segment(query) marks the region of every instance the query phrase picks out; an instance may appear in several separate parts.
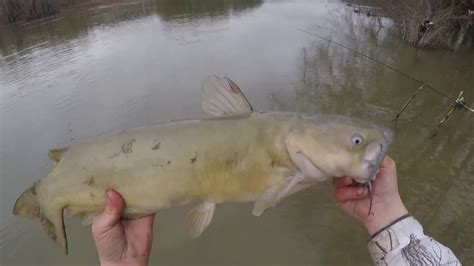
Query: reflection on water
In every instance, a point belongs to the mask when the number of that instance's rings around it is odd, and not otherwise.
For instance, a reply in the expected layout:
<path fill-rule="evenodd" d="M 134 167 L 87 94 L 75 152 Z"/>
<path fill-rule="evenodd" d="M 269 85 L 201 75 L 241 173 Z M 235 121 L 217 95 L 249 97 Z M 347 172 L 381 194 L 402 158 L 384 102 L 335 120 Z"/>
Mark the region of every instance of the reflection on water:
<path fill-rule="evenodd" d="M 159 0 L 154 3 L 155 5 L 157 14 L 165 21 L 170 21 L 182 19 L 185 19 L 189 21 L 199 19 L 205 17 L 227 17 L 231 15 L 235 15 L 243 11 L 247 11 L 260 6 L 264 2 L 261 0 L 221 0 L 201 1 L 177 0 L 178 1 L 170 0 Z"/>
<path fill-rule="evenodd" d="M 178 0 L 134 1 L 121 0 L 122 4 L 100 5 L 94 8 L 68 14 L 60 17 L 48 19 L 44 19 L 38 22 L 32 22 L 25 24 L 21 27 L 3 27 L 0 42 L 0 51 L 6 60 L 9 54 L 16 52 L 26 52 L 37 49 L 37 46 L 59 42 L 59 43 L 80 38 L 82 34 L 87 34 L 97 26 L 104 27 L 131 20 L 142 18 L 146 16 L 157 16 L 163 21 L 172 23 L 171 29 L 178 24 L 193 23 L 199 23 L 201 19 L 207 21 L 212 20 L 219 21 L 227 19 L 231 16 L 235 16 L 243 12 L 247 12 L 262 5 L 263 0 L 220 0 L 200 1 Z"/>
<path fill-rule="evenodd" d="M 473 52 L 419 51 L 403 45 L 387 31 L 390 21 L 383 21 L 385 28 L 365 27 L 372 22 L 342 10 L 342 6 L 321 1 L 225 1 L 158 0 L 154 1 L 122 1 L 118 4 L 98 6 L 35 23 L 0 28 L 0 241 L 0 265 L 27 264 L 97 264 L 90 229 L 83 229 L 76 220 L 67 220 L 71 255 L 65 256 L 46 236 L 38 223 L 12 218 L 10 211 L 17 196 L 35 180 L 47 173 L 51 167 L 46 154 L 48 150 L 102 134 L 174 120 L 203 116 L 199 108 L 201 82 L 210 73 L 229 75 L 243 88 L 256 109 L 352 115 L 388 124 L 403 104 L 420 85 L 363 57 L 296 30 L 300 28 L 320 34 L 392 65 L 454 96 L 463 88 L 467 99 L 474 99 L 474 71 Z M 250 215 L 252 204 L 229 204 L 218 207 L 211 228 L 198 240 L 190 240 L 184 229 L 185 208 L 162 211 L 157 220 L 152 263 L 163 265 L 213 264 L 270 265 L 358 265 L 370 263 L 366 248 L 366 234 L 360 226 L 341 213 L 334 204 L 330 184 L 326 183 L 295 195 L 258 219 Z M 449 105 L 448 101 L 425 89 L 394 125 L 397 137 L 390 153 L 398 160 L 401 192 L 410 210 L 425 226 L 427 232 L 449 246 L 468 265 L 474 263 L 474 207 L 473 203 L 474 143 L 472 114 L 456 112 L 436 138 L 430 138 L 435 125 Z"/>

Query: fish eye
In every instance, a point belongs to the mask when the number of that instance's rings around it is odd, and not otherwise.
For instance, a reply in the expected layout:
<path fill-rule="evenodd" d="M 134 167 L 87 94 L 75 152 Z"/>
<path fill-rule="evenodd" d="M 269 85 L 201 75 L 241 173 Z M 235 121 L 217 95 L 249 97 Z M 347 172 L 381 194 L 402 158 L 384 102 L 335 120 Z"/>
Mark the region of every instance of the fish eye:
<path fill-rule="evenodd" d="M 355 132 L 352 136 L 352 143 L 356 146 L 358 147 L 362 145 L 363 143 L 363 138 L 360 134 L 356 133 Z"/>

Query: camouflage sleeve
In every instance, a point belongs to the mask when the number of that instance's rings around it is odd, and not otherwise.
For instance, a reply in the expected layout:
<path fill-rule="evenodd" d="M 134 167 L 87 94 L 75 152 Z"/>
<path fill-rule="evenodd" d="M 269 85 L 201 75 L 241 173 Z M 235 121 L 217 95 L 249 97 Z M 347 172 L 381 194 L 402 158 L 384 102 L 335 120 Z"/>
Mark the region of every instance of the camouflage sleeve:
<path fill-rule="evenodd" d="M 369 252 L 375 265 L 452 265 L 462 265 L 450 249 L 423 233 L 423 228 L 415 218 L 409 216 L 376 233 L 369 241 L 368 246 Z"/>

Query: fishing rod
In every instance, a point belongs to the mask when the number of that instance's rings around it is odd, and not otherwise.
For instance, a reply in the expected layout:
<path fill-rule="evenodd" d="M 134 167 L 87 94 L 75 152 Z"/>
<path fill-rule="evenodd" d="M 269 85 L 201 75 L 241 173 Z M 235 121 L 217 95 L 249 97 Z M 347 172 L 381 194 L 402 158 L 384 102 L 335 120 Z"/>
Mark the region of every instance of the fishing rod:
<path fill-rule="evenodd" d="M 341 44 L 323 36 L 298 28 L 293 28 L 299 31 L 316 37 L 343 48 L 353 52 L 361 56 L 369 59 L 402 75 L 422 85 L 423 88 L 427 88 L 433 91 L 439 95 L 443 97 L 448 99 L 454 103 L 454 108 L 459 109 L 464 108 L 474 114 L 474 109 L 467 106 L 461 92 L 461 95 L 456 99 L 442 92 L 441 90 L 437 89 L 431 85 L 420 80 L 398 69 L 371 56 L 367 55 L 345 45 Z M 405 105 L 402 109 L 402 111 L 405 109 L 414 97 L 412 97 Z M 401 115 L 401 111 L 397 116 L 395 120 Z M 415 94 L 420 91 L 420 88 Z"/>

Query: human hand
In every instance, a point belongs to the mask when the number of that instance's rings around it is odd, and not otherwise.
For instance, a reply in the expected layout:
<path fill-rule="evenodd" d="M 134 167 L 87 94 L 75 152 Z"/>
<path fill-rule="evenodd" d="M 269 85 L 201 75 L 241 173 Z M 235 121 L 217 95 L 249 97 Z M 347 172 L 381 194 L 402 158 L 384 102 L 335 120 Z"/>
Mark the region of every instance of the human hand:
<path fill-rule="evenodd" d="M 398 189 L 396 165 L 393 159 L 386 155 L 380 167 L 380 170 L 373 182 L 373 199 L 371 212 L 369 215 L 370 200 L 368 196 L 368 189 L 365 187 L 360 187 L 351 177 L 335 178 L 333 180 L 334 190 L 336 201 L 343 211 L 360 221 L 364 224 L 369 234 L 372 235 L 401 216 L 407 214 L 407 210 L 404 205 L 400 197 Z"/>
<path fill-rule="evenodd" d="M 152 244 L 153 228 L 154 214 L 137 219 L 129 220 L 121 220 L 121 214 L 125 205 L 124 201 L 120 194 L 112 190 L 108 190 L 106 194 L 107 198 L 107 204 L 104 212 L 97 217 L 92 225 L 92 232 L 101 265 L 106 266 L 112 265 L 116 266 L 123 265 L 134 265 L 138 266 L 147 265 L 151 250 Z"/>

